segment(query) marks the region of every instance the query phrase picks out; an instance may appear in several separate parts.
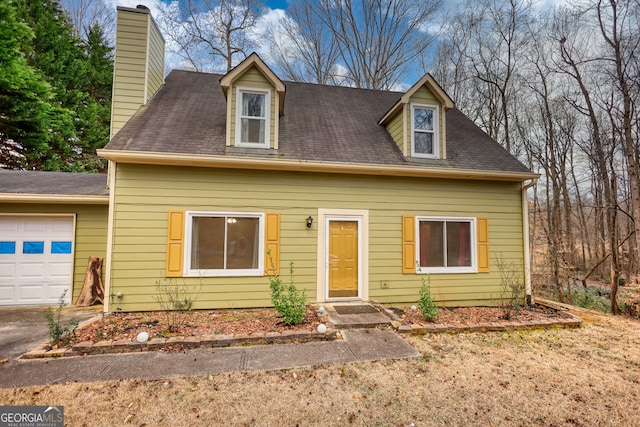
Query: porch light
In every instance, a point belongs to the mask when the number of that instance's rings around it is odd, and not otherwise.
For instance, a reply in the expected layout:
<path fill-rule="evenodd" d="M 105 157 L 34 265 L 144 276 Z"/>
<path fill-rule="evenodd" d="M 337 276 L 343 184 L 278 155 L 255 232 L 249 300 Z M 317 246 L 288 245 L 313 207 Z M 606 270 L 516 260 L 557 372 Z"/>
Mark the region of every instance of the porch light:
<path fill-rule="evenodd" d="M 233 224 L 237 223 L 237 219 L 232 217 L 228 218 L 227 219 L 227 223 L 229 224 Z"/>
<path fill-rule="evenodd" d="M 313 221 L 313 217 L 311 216 L 309 216 L 306 220 L 306 224 L 307 228 L 311 228 L 312 226 Z"/>

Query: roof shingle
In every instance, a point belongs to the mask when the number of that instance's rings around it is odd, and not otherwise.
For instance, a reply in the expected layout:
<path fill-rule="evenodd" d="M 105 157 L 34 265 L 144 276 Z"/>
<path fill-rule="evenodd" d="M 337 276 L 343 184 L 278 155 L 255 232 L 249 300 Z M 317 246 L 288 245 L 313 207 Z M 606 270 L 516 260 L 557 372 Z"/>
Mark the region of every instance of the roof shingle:
<path fill-rule="evenodd" d="M 17 194 L 61 195 L 82 196 L 108 196 L 109 192 L 107 186 L 107 174 L 71 173 L 32 171 L 0 170 L 0 194 Z"/>
<path fill-rule="evenodd" d="M 409 165 L 500 172 L 531 173 L 528 169 L 458 110 L 454 108 L 446 112 L 447 159 L 406 159 L 385 128 L 377 122 L 401 97 L 402 93 L 303 83 L 287 82 L 283 115 L 279 119 L 279 150 L 263 150 L 241 149 L 226 146 L 226 100 L 220 86 L 220 75 L 173 70 L 166 78 L 166 83 L 149 103 L 140 109 L 104 149 L 111 150 L 127 150 L 145 152 L 282 158 L 292 160 L 390 165 L 395 166 Z"/>

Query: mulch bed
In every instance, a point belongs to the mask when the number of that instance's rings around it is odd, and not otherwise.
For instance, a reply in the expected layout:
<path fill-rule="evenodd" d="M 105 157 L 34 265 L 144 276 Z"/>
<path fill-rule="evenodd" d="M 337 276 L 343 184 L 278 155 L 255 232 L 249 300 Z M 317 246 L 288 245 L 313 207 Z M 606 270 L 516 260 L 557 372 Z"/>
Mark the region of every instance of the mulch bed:
<path fill-rule="evenodd" d="M 110 313 L 99 320 L 78 330 L 71 343 L 127 340 L 134 341 L 139 332 L 148 332 L 150 338 L 165 338 L 176 336 L 184 337 L 226 334 L 245 334 L 292 331 L 297 332 L 315 332 L 321 322 L 314 307 L 309 306 L 302 324 L 293 326 L 284 325 L 273 309 L 243 309 L 200 311 L 188 312 L 179 328 L 170 332 L 165 313 L 158 312 Z M 419 310 L 412 311 L 410 307 L 400 307 L 391 309 L 400 319 L 402 325 L 423 324 L 433 323 L 458 326 L 462 325 L 511 321 L 516 322 L 546 320 L 559 320 L 567 317 L 561 312 L 541 305 L 510 311 L 510 318 L 506 320 L 504 310 L 496 307 L 459 307 L 453 308 L 439 307 L 436 319 L 432 322 L 425 321 Z"/>
<path fill-rule="evenodd" d="M 563 313 L 557 310 L 537 304 L 535 304 L 530 307 L 510 310 L 510 316 L 505 316 L 505 310 L 497 307 L 457 307 L 453 308 L 439 307 L 437 317 L 431 322 L 426 321 L 422 316 L 419 310 L 412 311 L 410 307 L 405 307 L 393 308 L 392 311 L 401 318 L 401 323 L 404 325 L 434 323 L 437 324 L 445 324 L 457 326 L 471 324 L 491 323 L 508 321 L 517 322 L 528 321 L 559 320 L 567 318 Z"/>
<path fill-rule="evenodd" d="M 293 331 L 298 332 L 311 332 L 316 331 L 320 321 L 314 309 L 308 306 L 304 321 L 299 325 L 291 326 L 284 325 L 273 309 L 259 309 L 196 311 L 186 313 L 184 320 L 180 327 L 173 331 L 169 331 L 166 315 L 162 312 L 113 313 L 106 315 L 100 320 L 78 330 L 72 343 L 89 342 L 127 340 L 133 341 L 140 332 L 147 332 L 150 338 L 164 338 L 174 336 L 181 336 L 186 337 L 225 334 L 244 334 Z"/>

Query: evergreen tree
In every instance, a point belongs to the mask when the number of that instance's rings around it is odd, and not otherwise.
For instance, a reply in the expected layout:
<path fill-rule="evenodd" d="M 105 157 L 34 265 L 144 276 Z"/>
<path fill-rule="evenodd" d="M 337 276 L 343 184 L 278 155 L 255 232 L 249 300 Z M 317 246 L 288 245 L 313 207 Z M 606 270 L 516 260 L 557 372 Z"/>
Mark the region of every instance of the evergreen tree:
<path fill-rule="evenodd" d="M 22 49 L 26 54 L 27 63 L 41 72 L 51 86 L 54 100 L 48 137 L 49 149 L 41 153 L 37 159 L 30 159 L 28 166 L 48 170 L 99 171 L 105 168 L 105 163 L 97 158 L 95 151 L 107 144 L 110 113 L 111 83 L 112 65 L 111 52 L 99 27 L 92 27 L 86 43 L 77 37 L 67 16 L 56 0 L 22 0 L 9 2 L 15 9 L 20 20 L 30 26 L 35 36 L 29 45 L 23 44 Z"/>
<path fill-rule="evenodd" d="M 101 148 L 108 142 L 110 121 L 113 72 L 112 48 L 107 44 L 103 29 L 95 23 L 87 30 L 87 40 L 84 44 L 85 66 L 85 81 L 86 85 L 83 89 L 88 96 L 86 100 L 86 107 L 83 112 L 79 136 L 83 152 L 82 158 L 76 162 L 74 169 L 79 170 L 94 170 L 98 171 L 106 169 L 106 162 L 95 155 L 95 150 Z"/>
<path fill-rule="evenodd" d="M 49 136 L 48 131 L 51 125 L 51 116 L 54 109 L 50 102 L 52 98 L 51 87 L 40 74 L 38 70 L 28 64 L 22 49 L 33 41 L 34 35 L 28 25 L 19 22 L 12 6 L 3 0 L 0 3 L 0 167 L 9 168 L 20 168 L 29 166 L 44 152 L 48 151 Z"/>

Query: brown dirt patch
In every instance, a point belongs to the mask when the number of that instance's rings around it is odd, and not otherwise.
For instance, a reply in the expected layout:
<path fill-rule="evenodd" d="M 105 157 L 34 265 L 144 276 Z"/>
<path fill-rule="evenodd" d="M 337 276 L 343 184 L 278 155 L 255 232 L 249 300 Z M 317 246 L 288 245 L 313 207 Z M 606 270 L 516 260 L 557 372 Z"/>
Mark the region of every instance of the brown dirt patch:
<path fill-rule="evenodd" d="M 236 372 L 152 381 L 128 380 L 84 384 L 76 383 L 0 390 L 0 401 L 5 405 L 65 405 L 65 424 L 76 426 L 153 425 L 342 426 L 346 425 L 363 426 L 464 426 L 637 426 L 640 406 L 640 321 L 579 311 L 585 322 L 582 328 L 569 329 L 456 334 L 430 334 L 406 337 L 423 355 L 421 359 L 345 364 L 267 372 Z"/>
<path fill-rule="evenodd" d="M 176 336 L 200 336 L 222 334 L 245 334 L 292 331 L 313 332 L 321 322 L 314 308 L 308 307 L 303 323 L 299 325 L 289 326 L 284 325 L 273 309 L 247 309 L 196 311 L 186 313 L 183 322 L 177 330 L 170 333 L 165 315 L 161 312 L 113 313 L 77 331 L 76 336 L 72 343 L 89 341 L 94 342 L 105 340 L 134 340 L 139 333 L 144 331 L 148 333 L 150 338 Z M 469 307 L 447 308 L 440 307 L 438 311 L 438 315 L 433 323 L 456 325 L 466 325 L 472 323 L 491 323 L 505 321 L 503 309 L 492 307 Z M 563 318 L 562 312 L 543 306 L 536 305 L 511 312 L 511 321 L 555 320 Z M 402 324 L 424 324 L 428 322 L 423 319 L 419 310 L 412 311 L 410 307 L 400 307 L 391 309 L 401 317 Z"/>
<path fill-rule="evenodd" d="M 447 324 L 457 326 L 472 324 L 501 322 L 510 321 L 516 322 L 527 321 L 556 320 L 564 319 L 563 313 L 555 309 L 536 304 L 532 306 L 510 311 L 510 315 L 508 319 L 503 309 L 495 307 L 459 307 L 453 308 L 439 307 L 437 317 L 431 323 L 425 320 L 419 310 L 412 311 L 410 307 L 401 307 L 392 309 L 401 319 L 401 323 L 406 325 L 434 323 L 437 324 Z"/>
<path fill-rule="evenodd" d="M 77 331 L 76 336 L 72 343 L 89 341 L 96 342 L 103 340 L 134 340 L 139 333 L 144 331 L 148 333 L 150 338 L 176 336 L 200 336 L 222 334 L 244 334 L 292 331 L 300 331 L 311 332 L 316 330 L 320 322 L 314 308 L 308 307 L 302 324 L 290 326 L 284 325 L 273 309 L 218 310 L 208 311 L 195 311 L 184 314 L 184 321 L 177 330 L 170 333 L 165 315 L 161 312 L 113 313 Z"/>

